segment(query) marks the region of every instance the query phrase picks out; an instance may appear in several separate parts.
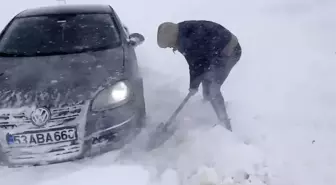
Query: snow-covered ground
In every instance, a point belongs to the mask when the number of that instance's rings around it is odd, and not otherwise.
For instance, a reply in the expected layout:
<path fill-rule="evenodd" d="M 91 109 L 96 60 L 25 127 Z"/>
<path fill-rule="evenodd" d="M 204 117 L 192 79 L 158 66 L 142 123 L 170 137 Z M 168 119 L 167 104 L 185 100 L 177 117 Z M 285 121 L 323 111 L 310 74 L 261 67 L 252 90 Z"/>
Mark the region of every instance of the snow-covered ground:
<path fill-rule="evenodd" d="M 207 184 L 225 184 L 233 176 L 237 184 L 244 179 L 245 173 L 249 173 L 249 179 L 241 184 L 260 185 L 336 185 L 336 179 L 336 15 L 336 4 L 334 0 L 262 0 L 250 1 L 196 0 L 192 1 L 182 0 L 161 1 L 151 0 L 124 1 L 100 0 L 91 1 L 85 0 L 68 0 L 68 4 L 81 3 L 107 3 L 112 5 L 132 32 L 139 32 L 145 35 L 146 41 L 138 50 L 146 87 L 146 98 L 150 122 L 157 123 L 166 120 L 187 93 L 188 79 L 187 65 L 181 54 L 174 54 L 169 50 L 159 49 L 156 45 L 156 30 L 159 23 L 165 21 L 180 21 L 188 19 L 206 19 L 216 21 L 223 24 L 237 35 L 243 47 L 243 55 L 241 60 L 233 70 L 223 88 L 232 121 L 234 132 L 230 133 L 219 127 L 211 127 L 215 123 L 214 114 L 209 105 L 202 105 L 200 93 L 190 101 L 177 120 L 182 126 L 179 136 L 160 149 L 149 154 L 135 153 L 119 160 L 119 151 L 109 153 L 91 160 L 33 168 L 9 169 L 0 167 L 0 184 L 21 185 L 62 185 L 85 184 L 160 185 L 186 185 Z M 1 15 L 0 24 L 1 28 L 15 14 L 24 8 L 57 3 L 53 0 L 12 0 L 2 4 L 0 8 Z M 178 141 L 176 146 L 173 141 Z"/>

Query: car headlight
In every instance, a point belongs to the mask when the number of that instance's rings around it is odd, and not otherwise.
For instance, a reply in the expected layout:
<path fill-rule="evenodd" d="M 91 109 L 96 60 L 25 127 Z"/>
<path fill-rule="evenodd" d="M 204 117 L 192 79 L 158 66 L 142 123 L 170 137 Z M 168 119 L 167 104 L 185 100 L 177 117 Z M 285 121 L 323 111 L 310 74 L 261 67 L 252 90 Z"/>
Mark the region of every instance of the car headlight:
<path fill-rule="evenodd" d="M 114 108 L 121 105 L 122 104 L 126 103 L 129 99 L 130 93 L 131 95 L 130 89 L 127 83 L 123 81 L 121 81 L 99 92 L 95 98 L 92 103 L 92 110 L 95 111 L 100 111 L 108 109 Z"/>

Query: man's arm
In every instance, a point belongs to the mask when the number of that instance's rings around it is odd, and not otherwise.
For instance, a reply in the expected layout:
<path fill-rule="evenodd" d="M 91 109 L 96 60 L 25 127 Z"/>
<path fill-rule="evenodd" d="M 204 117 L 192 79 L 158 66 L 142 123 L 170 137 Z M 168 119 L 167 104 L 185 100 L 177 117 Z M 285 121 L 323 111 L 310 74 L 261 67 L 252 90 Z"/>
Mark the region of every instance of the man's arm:
<path fill-rule="evenodd" d="M 192 89 L 198 89 L 203 79 L 207 68 L 209 68 L 210 65 L 207 59 L 200 58 L 198 59 L 194 58 L 190 58 L 186 56 L 187 62 L 188 60 L 189 68 L 190 83 L 189 88 Z"/>
<path fill-rule="evenodd" d="M 193 69 L 189 69 L 190 78 L 189 89 L 198 89 L 203 79 L 204 74 L 203 76 L 204 69 L 203 71 L 201 67 L 198 71 Z"/>

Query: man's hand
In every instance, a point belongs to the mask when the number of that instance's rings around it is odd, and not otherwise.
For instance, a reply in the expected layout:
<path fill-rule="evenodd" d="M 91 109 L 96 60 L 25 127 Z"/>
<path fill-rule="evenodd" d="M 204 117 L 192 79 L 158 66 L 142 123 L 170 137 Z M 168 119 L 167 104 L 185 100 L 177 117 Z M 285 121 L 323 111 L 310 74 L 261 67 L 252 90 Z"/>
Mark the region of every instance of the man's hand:
<path fill-rule="evenodd" d="M 194 95 L 198 92 L 198 89 L 189 89 L 189 93 L 193 96 Z"/>

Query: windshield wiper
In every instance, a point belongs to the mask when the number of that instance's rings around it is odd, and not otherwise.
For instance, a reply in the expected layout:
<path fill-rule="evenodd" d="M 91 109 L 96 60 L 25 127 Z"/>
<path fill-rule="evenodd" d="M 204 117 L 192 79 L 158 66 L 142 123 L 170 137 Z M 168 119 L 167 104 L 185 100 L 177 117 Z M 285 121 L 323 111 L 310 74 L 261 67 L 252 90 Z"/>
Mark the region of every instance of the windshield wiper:
<path fill-rule="evenodd" d="M 49 53 L 32 53 L 28 54 L 24 53 L 10 53 L 0 52 L 0 56 L 3 57 L 30 57 L 41 56 L 45 56 L 52 55 L 55 54 L 51 52 Z"/>
<path fill-rule="evenodd" d="M 17 55 L 10 53 L 0 52 L 0 56 L 3 57 L 12 57 Z"/>
<path fill-rule="evenodd" d="M 95 47 L 94 48 L 90 47 L 86 47 L 81 49 L 65 51 L 60 51 L 43 52 L 41 53 L 37 52 L 26 54 L 28 53 L 12 53 L 0 52 L 0 56 L 3 57 L 33 57 L 42 56 L 61 55 L 74 54 L 83 53 L 87 53 L 99 51 L 114 48 L 118 46 L 118 45 L 114 44 L 116 45 L 107 45 Z"/>

